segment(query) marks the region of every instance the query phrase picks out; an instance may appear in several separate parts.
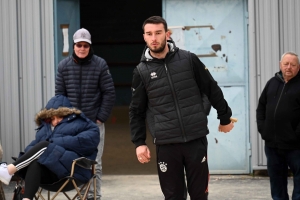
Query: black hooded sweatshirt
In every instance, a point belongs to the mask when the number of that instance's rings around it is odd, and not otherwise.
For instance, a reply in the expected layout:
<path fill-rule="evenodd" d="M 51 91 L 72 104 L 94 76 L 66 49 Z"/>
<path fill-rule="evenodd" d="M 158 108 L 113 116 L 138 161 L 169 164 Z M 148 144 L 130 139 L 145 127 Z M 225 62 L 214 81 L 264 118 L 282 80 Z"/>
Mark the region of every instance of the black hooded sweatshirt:
<path fill-rule="evenodd" d="M 299 73 L 293 78 L 286 83 L 283 79 L 281 72 L 277 72 L 275 76 L 268 81 L 259 99 L 258 107 L 256 111 L 257 125 L 258 130 L 261 135 L 262 139 L 264 139 L 267 146 L 270 147 L 282 149 L 300 149 L 300 75 Z"/>

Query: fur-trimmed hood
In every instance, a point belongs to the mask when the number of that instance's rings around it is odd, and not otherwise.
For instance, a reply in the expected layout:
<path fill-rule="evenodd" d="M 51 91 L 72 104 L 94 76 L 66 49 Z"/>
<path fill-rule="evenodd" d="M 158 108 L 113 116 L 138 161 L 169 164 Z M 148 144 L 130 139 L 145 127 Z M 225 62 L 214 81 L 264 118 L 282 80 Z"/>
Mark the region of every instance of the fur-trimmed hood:
<path fill-rule="evenodd" d="M 44 121 L 50 122 L 51 117 L 56 116 L 64 117 L 73 114 L 80 115 L 81 113 L 81 111 L 73 107 L 67 97 L 66 97 L 62 95 L 59 95 L 52 97 L 48 102 L 46 106 L 46 107 L 36 114 L 35 119 L 36 124 L 39 126 L 43 123 L 41 122 Z"/>

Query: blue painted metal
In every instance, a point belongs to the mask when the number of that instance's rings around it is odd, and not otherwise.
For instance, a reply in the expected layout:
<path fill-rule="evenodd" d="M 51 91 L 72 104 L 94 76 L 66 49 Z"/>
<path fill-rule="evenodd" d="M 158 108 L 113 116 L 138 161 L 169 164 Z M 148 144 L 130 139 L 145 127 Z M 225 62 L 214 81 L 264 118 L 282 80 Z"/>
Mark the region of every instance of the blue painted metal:
<path fill-rule="evenodd" d="M 79 0 L 55 0 L 54 3 L 54 26 L 55 48 L 55 67 L 57 68 L 58 63 L 64 58 L 67 57 L 62 55 L 63 49 L 63 35 L 61 27 L 61 25 L 65 24 L 69 25 L 69 32 L 68 30 L 69 36 L 69 54 L 67 55 L 71 55 L 73 51 L 73 36 L 74 32 L 80 28 L 80 4 Z"/>
<path fill-rule="evenodd" d="M 247 4 L 247 0 L 163 0 L 163 15 L 172 31 L 171 37 L 180 48 L 188 50 L 196 54 L 209 70 L 216 81 L 220 85 L 226 99 L 233 112 L 233 117 L 237 117 L 239 121 L 235 125 L 234 130 L 226 134 L 218 132 L 219 119 L 217 121 L 217 113 L 213 108 L 210 114 L 208 124 L 210 131 L 208 138 L 209 143 L 208 152 L 208 160 L 211 173 L 220 174 L 241 174 L 250 172 L 249 165 L 251 153 L 249 139 L 249 116 L 248 87 L 248 71 L 247 32 L 248 14 L 246 10 Z"/>

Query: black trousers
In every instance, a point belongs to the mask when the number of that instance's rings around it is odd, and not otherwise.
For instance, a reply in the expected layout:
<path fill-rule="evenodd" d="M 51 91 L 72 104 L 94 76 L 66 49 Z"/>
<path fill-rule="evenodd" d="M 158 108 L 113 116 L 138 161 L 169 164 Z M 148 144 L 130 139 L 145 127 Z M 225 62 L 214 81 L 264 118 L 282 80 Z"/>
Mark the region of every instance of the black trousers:
<path fill-rule="evenodd" d="M 158 145 L 156 146 L 157 162 L 157 166 L 159 178 L 161 189 L 165 197 L 165 200 L 183 200 L 185 195 L 185 175 L 187 182 L 187 189 L 190 196 L 191 200 L 207 200 L 208 193 L 208 189 L 209 173 L 207 159 L 207 137 L 202 137 L 202 138 L 185 143 L 172 144 Z"/>
<path fill-rule="evenodd" d="M 288 182 L 287 178 L 288 176 L 288 168 L 290 168 L 293 174 L 293 179 L 294 185 L 292 197 L 292 200 L 300 200 L 300 149 L 281 149 L 273 148 L 265 146 L 265 152 L 267 159 L 267 164 L 268 172 L 270 179 L 271 193 L 273 200 L 289 200 L 288 190 L 287 186 Z"/>
<path fill-rule="evenodd" d="M 37 160 L 47 147 L 49 143 L 50 142 L 44 141 L 37 144 L 33 147 L 27 152 L 16 160 L 13 164 L 18 169 L 20 174 L 25 174 L 25 191 L 23 197 L 23 198 L 27 198 L 32 199 L 37 191 L 41 183 L 46 184 L 54 183 L 55 182 L 59 180 L 57 176 L 51 171 L 46 167 L 38 163 Z"/>

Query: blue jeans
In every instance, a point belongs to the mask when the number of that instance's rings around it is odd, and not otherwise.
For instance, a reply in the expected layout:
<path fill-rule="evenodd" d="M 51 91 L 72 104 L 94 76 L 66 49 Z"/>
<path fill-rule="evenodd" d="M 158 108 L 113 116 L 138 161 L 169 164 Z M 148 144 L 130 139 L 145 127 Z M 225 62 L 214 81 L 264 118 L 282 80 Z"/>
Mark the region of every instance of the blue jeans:
<path fill-rule="evenodd" d="M 100 135 L 100 142 L 98 146 L 98 151 L 97 155 L 96 160 L 98 163 L 96 166 L 96 191 L 97 199 L 100 199 L 101 197 L 101 193 L 102 175 L 102 158 L 104 146 L 105 132 L 105 127 L 104 123 L 97 123 L 98 127 L 99 127 Z M 89 192 L 89 196 L 94 196 L 94 190 L 93 185 L 92 183 Z"/>
<path fill-rule="evenodd" d="M 268 173 L 270 178 L 271 194 L 273 200 L 289 200 L 289 197 L 287 188 L 288 180 L 287 182 L 288 171 L 288 167 L 290 168 L 293 174 L 294 187 L 293 189 L 292 200 L 300 200 L 300 149 L 295 149 L 297 150 L 291 149 L 292 150 L 272 148 L 265 146 L 265 152 L 267 159 L 267 163 Z"/>

